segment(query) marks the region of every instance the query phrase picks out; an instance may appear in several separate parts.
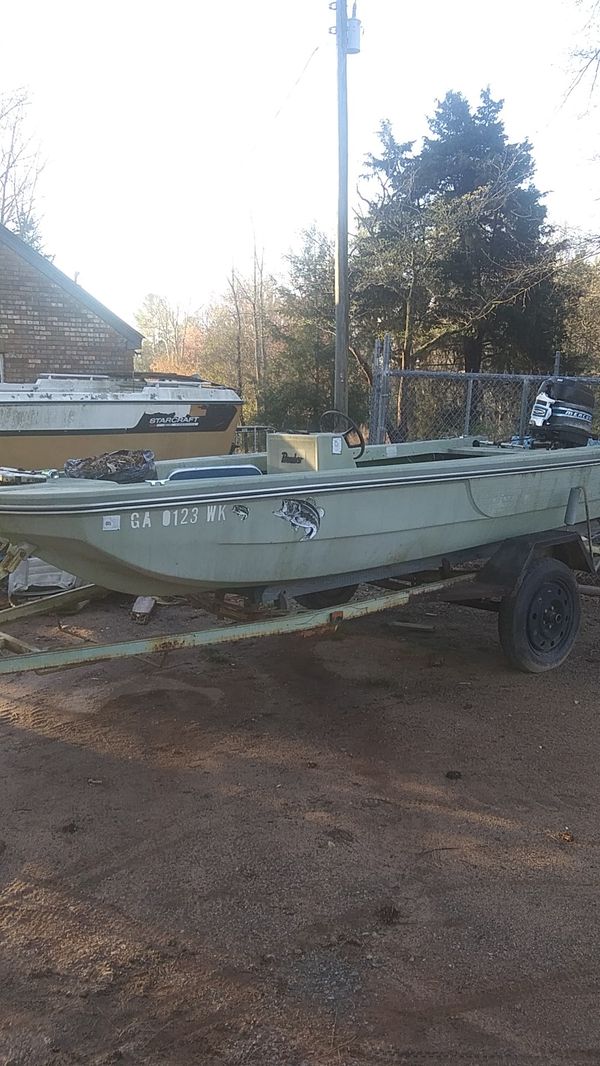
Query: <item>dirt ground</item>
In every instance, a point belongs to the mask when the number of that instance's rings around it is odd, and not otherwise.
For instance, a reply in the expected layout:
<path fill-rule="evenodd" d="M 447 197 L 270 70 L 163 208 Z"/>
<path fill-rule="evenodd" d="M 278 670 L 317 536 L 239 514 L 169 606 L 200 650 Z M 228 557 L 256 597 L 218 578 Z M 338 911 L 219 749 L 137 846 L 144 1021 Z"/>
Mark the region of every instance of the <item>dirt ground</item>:
<path fill-rule="evenodd" d="M 500 655 L 493 616 L 458 608 L 420 605 L 407 617 L 436 626 L 434 633 L 393 631 L 385 615 L 350 624 L 333 638 L 291 636 L 222 647 L 218 652 L 174 652 L 165 663 L 142 659 L 2 680 L 0 775 L 0 1061 L 4 1066 L 123 1063 L 218 1066 L 394 1066 L 600 1063 L 600 730 L 598 723 L 600 604 L 588 600 L 584 629 L 575 652 L 562 669 L 536 678 L 511 672 Z M 68 621 L 73 641 L 93 631 L 99 639 L 136 637 L 173 624 L 175 611 L 168 609 L 144 631 L 129 623 L 127 609 L 106 603 Z M 52 643 L 55 620 L 40 626 L 40 639 Z M 178 608 L 181 625 L 194 613 Z"/>

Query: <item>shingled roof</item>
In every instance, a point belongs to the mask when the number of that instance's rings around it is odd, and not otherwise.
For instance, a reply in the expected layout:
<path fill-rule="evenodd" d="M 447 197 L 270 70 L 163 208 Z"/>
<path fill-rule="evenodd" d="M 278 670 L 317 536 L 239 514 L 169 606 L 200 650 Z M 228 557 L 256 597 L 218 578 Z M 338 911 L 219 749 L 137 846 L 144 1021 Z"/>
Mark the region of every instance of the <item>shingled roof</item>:
<path fill-rule="evenodd" d="M 72 297 L 109 325 L 118 333 L 126 339 L 130 347 L 136 350 L 142 347 L 143 335 L 125 322 L 60 270 L 51 262 L 4 226 L 0 223 L 0 241 L 44 275 L 52 282 L 59 286 Z"/>

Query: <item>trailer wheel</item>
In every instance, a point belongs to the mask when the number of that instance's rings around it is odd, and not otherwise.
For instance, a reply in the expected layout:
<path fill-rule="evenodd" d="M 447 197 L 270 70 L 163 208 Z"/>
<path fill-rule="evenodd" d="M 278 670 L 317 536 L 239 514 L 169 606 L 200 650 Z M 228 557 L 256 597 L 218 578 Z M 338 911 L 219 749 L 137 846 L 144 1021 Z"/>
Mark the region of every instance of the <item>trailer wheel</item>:
<path fill-rule="evenodd" d="M 295 597 L 296 601 L 303 607 L 311 609 L 318 609 L 331 607 L 348 603 L 358 589 L 358 584 L 338 588 L 318 590 Z"/>
<path fill-rule="evenodd" d="M 581 621 L 581 605 L 577 583 L 571 570 L 564 563 L 544 556 L 532 562 L 517 590 L 503 600 L 499 611 L 498 624 L 500 642 L 505 653 L 512 665 L 525 672 L 538 673 L 557 667 L 567 658 L 577 637 Z"/>

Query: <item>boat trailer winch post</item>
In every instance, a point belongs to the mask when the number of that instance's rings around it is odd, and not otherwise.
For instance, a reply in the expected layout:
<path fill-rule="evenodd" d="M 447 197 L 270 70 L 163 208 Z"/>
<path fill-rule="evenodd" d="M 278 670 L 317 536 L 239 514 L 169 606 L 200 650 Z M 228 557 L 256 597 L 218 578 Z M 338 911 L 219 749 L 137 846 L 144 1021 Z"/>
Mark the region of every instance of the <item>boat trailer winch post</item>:
<path fill-rule="evenodd" d="M 343 621 L 348 621 L 386 610 L 405 606 L 417 596 L 431 595 L 438 596 L 455 585 L 472 581 L 473 573 L 461 573 L 441 580 L 395 591 L 338 607 L 299 611 L 293 614 L 244 623 L 238 623 L 185 633 L 176 633 L 132 641 L 47 650 L 0 657 L 0 675 L 12 674 L 86 664 L 191 648 L 198 648 L 248 639 L 336 627 Z"/>

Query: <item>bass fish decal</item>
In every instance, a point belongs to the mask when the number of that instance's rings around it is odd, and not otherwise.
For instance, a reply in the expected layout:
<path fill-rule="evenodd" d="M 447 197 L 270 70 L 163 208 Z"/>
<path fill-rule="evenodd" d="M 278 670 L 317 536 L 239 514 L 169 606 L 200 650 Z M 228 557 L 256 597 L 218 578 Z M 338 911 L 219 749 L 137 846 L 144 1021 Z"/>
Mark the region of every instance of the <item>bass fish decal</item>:
<path fill-rule="evenodd" d="M 287 521 L 295 531 L 305 531 L 301 538 L 302 541 L 314 539 L 319 531 L 321 519 L 325 513 L 323 509 L 317 506 L 310 500 L 283 499 L 280 509 L 273 512 L 275 516 Z"/>
<path fill-rule="evenodd" d="M 240 518 L 241 522 L 247 520 L 249 513 L 249 508 L 245 506 L 241 505 L 234 505 L 232 508 L 233 513 Z"/>

